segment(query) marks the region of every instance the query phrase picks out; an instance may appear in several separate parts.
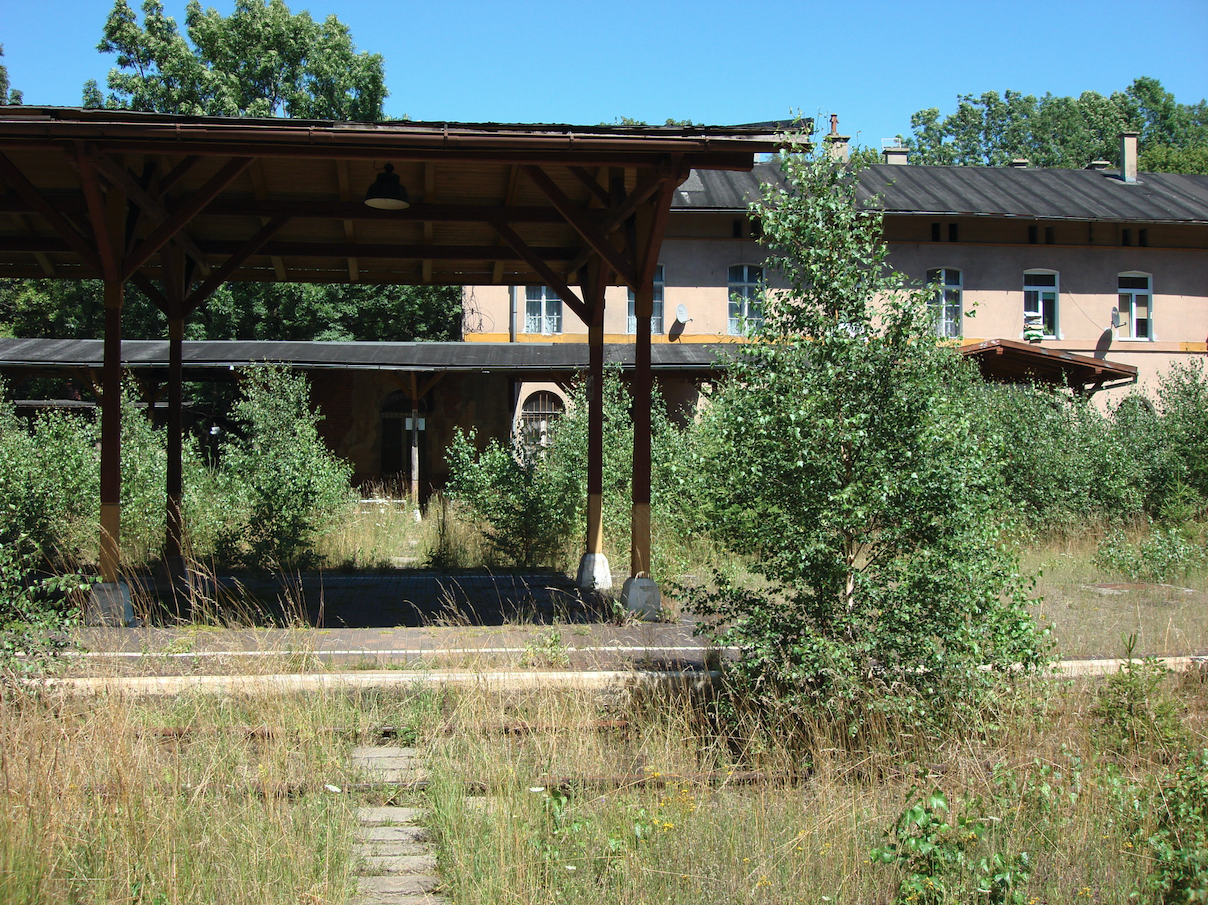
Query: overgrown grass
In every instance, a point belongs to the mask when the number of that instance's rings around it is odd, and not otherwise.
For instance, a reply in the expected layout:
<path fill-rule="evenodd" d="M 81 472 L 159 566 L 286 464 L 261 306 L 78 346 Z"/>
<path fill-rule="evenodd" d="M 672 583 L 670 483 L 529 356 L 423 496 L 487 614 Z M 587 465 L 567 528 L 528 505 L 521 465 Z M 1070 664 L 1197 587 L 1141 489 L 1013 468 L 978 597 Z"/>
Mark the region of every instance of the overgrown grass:
<path fill-rule="evenodd" d="M 810 902 L 886 903 L 895 901 L 906 865 L 880 863 L 870 855 L 911 803 L 938 790 L 946 797 L 954 828 L 959 817 L 978 822 L 980 838 L 941 832 L 935 842 L 963 854 L 961 866 L 935 872 L 950 893 L 929 901 L 1112 902 L 1155 901 L 1147 886 L 1155 858 L 1149 842 L 1164 812 L 1163 784 L 1171 779 L 1179 753 L 1204 745 L 1208 700 L 1202 676 L 1160 679 L 1143 693 L 1145 707 L 1170 706 L 1175 742 L 1121 748 L 1107 743 L 1106 724 L 1139 718 L 1117 706 L 1101 681 L 1034 681 L 1014 689 L 978 722 L 929 739 L 899 731 L 856 753 L 822 731 L 808 751 L 789 751 L 773 737 L 750 732 L 721 736 L 698 706 L 682 700 L 616 710 L 577 694 L 477 694 L 460 698 L 443 731 L 427 738 L 427 756 L 434 775 L 430 796 L 448 896 L 462 904 L 497 902 Z M 975 892 L 993 871 L 996 854 L 1006 863 L 1026 852 L 1030 870 L 997 899 Z M 602 716 L 628 720 L 624 729 L 593 725 Z M 759 771 L 768 781 L 749 785 L 750 771 Z M 529 732 L 501 731 L 522 724 Z"/>
<path fill-rule="evenodd" d="M 354 882 L 350 860 L 354 814 L 350 797 L 324 787 L 343 788 L 353 779 L 348 762 L 349 749 L 367 727 L 410 725 L 413 706 L 403 697 L 320 693 L 304 696 L 278 693 L 244 697 L 185 695 L 175 699 L 136 701 L 117 694 L 85 699 L 58 699 L 51 694 L 7 691 L 0 712 L 0 901 L 7 903 L 140 903 L 248 903 L 344 903 Z"/>

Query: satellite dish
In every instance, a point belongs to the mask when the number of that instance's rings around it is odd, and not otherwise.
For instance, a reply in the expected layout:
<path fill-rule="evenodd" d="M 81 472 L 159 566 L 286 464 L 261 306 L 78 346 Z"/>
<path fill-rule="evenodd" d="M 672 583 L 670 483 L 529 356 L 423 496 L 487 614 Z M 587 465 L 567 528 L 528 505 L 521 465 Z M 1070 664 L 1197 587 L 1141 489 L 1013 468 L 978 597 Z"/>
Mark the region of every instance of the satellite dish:
<path fill-rule="evenodd" d="M 1120 313 L 1118 307 L 1113 307 L 1111 310 L 1111 326 L 1118 329 L 1121 325 Z"/>
<path fill-rule="evenodd" d="M 685 305 L 681 303 L 682 304 L 677 305 L 676 312 L 676 321 L 681 324 L 686 324 L 690 319 L 688 314 L 688 310 Z"/>

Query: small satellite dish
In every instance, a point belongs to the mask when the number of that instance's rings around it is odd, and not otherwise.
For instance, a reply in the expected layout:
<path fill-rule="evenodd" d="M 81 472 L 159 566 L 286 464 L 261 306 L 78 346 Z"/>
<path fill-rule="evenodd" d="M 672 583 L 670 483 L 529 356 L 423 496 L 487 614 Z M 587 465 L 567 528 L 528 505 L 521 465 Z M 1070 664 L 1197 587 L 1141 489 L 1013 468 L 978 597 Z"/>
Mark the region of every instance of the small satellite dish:
<path fill-rule="evenodd" d="M 690 319 L 688 314 L 688 310 L 685 305 L 681 303 L 682 304 L 677 305 L 676 312 L 676 321 L 681 324 L 686 324 Z"/>
<path fill-rule="evenodd" d="M 1120 313 L 1118 307 L 1113 307 L 1111 311 L 1111 326 L 1118 329 L 1121 325 Z"/>

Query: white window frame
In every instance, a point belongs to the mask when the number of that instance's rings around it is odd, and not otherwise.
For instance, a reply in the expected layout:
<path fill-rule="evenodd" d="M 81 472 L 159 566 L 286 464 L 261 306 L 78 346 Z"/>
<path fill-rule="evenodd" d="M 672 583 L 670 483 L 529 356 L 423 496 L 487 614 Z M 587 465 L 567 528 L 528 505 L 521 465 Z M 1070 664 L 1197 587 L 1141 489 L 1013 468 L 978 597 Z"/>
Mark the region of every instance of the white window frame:
<path fill-rule="evenodd" d="M 654 297 L 651 322 L 651 334 L 664 334 L 664 326 L 665 270 L 661 263 L 656 266 L 653 283 L 654 289 Z M 636 297 L 632 289 L 628 289 L 628 300 L 627 333 L 636 334 Z"/>
<path fill-rule="evenodd" d="M 735 264 L 728 267 L 728 294 L 729 302 L 728 331 L 730 335 L 746 335 L 761 325 L 763 317 L 759 302 L 764 286 L 764 273 L 762 264 Z"/>
<path fill-rule="evenodd" d="M 1025 322 L 1029 316 L 1040 315 L 1042 322 L 1042 338 L 1047 339 L 1061 339 L 1060 318 L 1060 276 L 1058 271 L 1042 269 L 1032 269 L 1024 271 L 1024 305 L 1023 310 Z M 1051 331 L 1044 329 L 1044 313 L 1045 301 L 1042 295 L 1050 293 L 1053 295 L 1052 302 Z M 1050 276 L 1054 279 L 1051 286 L 1039 284 L 1028 285 L 1028 276 Z"/>
<path fill-rule="evenodd" d="M 562 333 L 563 315 L 561 298 L 549 287 L 541 285 L 527 285 L 525 289 L 525 306 L 524 333 L 529 334 L 557 335 Z"/>
<path fill-rule="evenodd" d="M 1130 271 L 1117 274 L 1118 310 L 1121 322 L 1117 330 L 1117 339 L 1138 342 L 1154 342 L 1153 284 L 1152 275 L 1144 272 Z M 1138 299 L 1144 299 L 1144 307 L 1147 313 L 1144 319 L 1146 324 L 1145 335 L 1137 335 L 1136 326 L 1137 319 L 1136 314 Z M 1146 280 L 1146 288 L 1134 287 L 1124 288 L 1119 285 L 1123 279 Z M 1127 326 L 1122 322 L 1127 318 Z"/>
<path fill-rule="evenodd" d="M 930 306 L 938 312 L 936 327 L 937 335 L 942 338 L 960 338 L 963 334 L 963 270 L 956 268 L 940 267 L 929 269 L 927 273 L 928 287 L 940 282 L 940 287 L 929 301 Z M 951 276 L 955 274 L 955 282 L 950 282 Z"/>

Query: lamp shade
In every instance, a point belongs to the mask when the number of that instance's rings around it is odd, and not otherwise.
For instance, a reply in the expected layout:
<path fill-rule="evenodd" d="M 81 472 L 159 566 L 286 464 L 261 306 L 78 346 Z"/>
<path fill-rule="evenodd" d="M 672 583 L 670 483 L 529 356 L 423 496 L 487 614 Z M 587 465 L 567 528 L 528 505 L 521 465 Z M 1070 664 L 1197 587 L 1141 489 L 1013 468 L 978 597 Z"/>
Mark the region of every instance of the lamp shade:
<path fill-rule="evenodd" d="M 374 208 L 390 210 L 403 210 L 410 206 L 407 190 L 401 185 L 399 176 L 394 173 L 394 168 L 392 164 L 387 163 L 382 172 L 379 172 L 375 180 L 366 193 L 365 204 Z"/>

